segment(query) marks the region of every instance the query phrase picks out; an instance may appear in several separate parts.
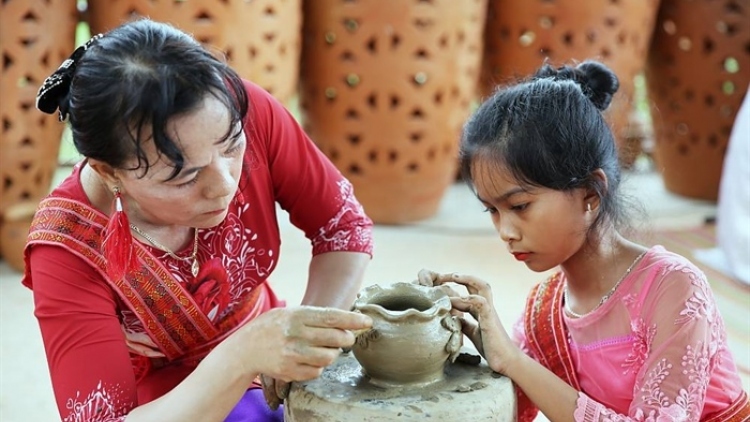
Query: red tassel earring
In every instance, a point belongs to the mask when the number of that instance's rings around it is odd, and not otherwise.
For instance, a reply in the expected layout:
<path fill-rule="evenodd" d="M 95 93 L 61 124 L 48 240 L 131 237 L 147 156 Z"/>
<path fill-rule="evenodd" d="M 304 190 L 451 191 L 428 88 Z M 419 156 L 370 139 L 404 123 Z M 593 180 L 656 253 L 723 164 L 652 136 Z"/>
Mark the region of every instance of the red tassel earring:
<path fill-rule="evenodd" d="M 113 190 L 114 194 L 113 208 L 110 215 L 109 221 L 104 232 L 104 239 L 102 244 L 104 255 L 107 265 L 107 273 L 111 279 L 117 281 L 121 279 L 125 274 L 134 264 L 133 243 L 133 239 L 128 218 L 124 211 L 119 187 L 115 186 Z"/>

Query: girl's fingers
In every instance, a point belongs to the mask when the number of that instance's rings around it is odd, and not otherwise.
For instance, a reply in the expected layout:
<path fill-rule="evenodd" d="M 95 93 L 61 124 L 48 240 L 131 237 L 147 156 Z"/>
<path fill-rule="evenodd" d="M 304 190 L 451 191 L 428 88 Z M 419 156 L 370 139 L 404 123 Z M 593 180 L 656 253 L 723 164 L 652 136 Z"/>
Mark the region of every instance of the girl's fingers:
<path fill-rule="evenodd" d="M 450 281 L 465 286 L 470 295 L 478 295 L 484 297 L 487 301 L 492 302 L 492 294 L 490 285 L 486 282 L 476 277 L 469 275 L 465 275 L 454 273 L 449 276 L 451 277 Z"/>
<path fill-rule="evenodd" d="M 468 296 L 451 298 L 452 307 L 456 310 L 469 313 L 475 319 L 480 322 L 484 318 L 492 317 L 493 308 L 484 297 L 477 295 L 470 295 Z"/>
<path fill-rule="evenodd" d="M 452 282 L 452 274 L 443 274 L 439 273 L 426 269 L 421 269 L 418 274 L 418 284 L 430 287 L 435 286 L 441 285 L 448 282 Z"/>

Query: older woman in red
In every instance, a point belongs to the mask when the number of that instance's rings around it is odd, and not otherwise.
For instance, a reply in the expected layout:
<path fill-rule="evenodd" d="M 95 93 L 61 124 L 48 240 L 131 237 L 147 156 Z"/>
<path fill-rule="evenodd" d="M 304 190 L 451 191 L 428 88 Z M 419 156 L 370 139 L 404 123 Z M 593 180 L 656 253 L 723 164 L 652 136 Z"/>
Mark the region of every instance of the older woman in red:
<path fill-rule="evenodd" d="M 335 308 L 348 308 L 360 287 L 361 278 L 372 251 L 371 226 L 349 184 L 304 134 L 291 115 L 263 89 L 243 79 L 185 34 L 169 26 L 142 19 L 122 26 L 81 46 L 41 87 L 37 107 L 69 119 L 75 145 L 85 159 L 75 167 L 73 173 L 40 204 L 29 236 L 24 284 L 32 289 L 60 415 L 66 421 L 161 421 L 282 420 L 282 411 L 269 409 L 254 381 L 262 374 L 281 383 L 314 378 L 355 340 L 350 330 L 366 328 L 372 323 L 367 317 Z M 267 282 L 278 261 L 280 245 L 276 203 L 289 212 L 291 220 L 312 241 L 312 256 L 303 306 L 284 309 Z"/>

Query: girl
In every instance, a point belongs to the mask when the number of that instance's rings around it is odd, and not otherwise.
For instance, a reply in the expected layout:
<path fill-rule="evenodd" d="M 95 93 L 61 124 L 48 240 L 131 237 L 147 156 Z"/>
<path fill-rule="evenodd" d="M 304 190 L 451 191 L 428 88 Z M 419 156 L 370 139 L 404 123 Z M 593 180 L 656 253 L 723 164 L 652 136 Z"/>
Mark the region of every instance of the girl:
<path fill-rule="evenodd" d="M 558 272 L 532 290 L 514 342 L 507 334 L 494 309 L 489 284 L 470 276 L 422 271 L 418 280 L 427 286 L 453 282 L 466 286 L 469 295 L 451 298 L 455 311 L 471 313 L 475 321 L 465 321 L 464 331 L 493 369 L 510 377 L 519 389 L 519 421 L 531 421 L 539 409 L 552 421 L 738 421 L 750 418 L 750 407 L 725 341 L 727 335 L 704 274 L 687 260 L 658 246 L 647 248 L 627 239 L 617 230 L 623 220 L 621 200 L 618 196 L 620 175 L 614 139 L 602 116 L 618 86 L 618 79 L 606 66 L 596 62 L 585 62 L 574 68 L 543 66 L 531 79 L 498 91 L 484 103 L 466 125 L 462 141 L 462 173 L 490 215 L 495 228 L 511 253 L 536 273 L 559 267 Z"/>

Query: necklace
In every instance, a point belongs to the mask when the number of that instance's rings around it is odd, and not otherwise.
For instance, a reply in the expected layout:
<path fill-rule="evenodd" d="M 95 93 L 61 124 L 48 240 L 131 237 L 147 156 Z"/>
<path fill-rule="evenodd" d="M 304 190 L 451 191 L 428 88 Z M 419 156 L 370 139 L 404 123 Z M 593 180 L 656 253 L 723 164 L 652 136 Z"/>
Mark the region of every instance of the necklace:
<path fill-rule="evenodd" d="M 197 259 L 198 243 L 198 230 L 194 228 L 194 241 L 192 254 L 188 257 L 181 257 L 176 255 L 168 248 L 158 242 L 138 228 L 138 227 L 131 223 L 129 227 L 155 247 L 166 252 L 170 256 L 175 259 L 190 263 L 191 263 L 191 272 L 194 277 L 197 277 L 200 267 Z"/>
<path fill-rule="evenodd" d="M 638 255 L 620 278 L 608 292 L 604 295 L 596 306 L 588 312 L 584 314 L 575 313 L 570 307 L 570 303 L 568 289 L 566 284 L 563 294 L 564 294 L 564 310 L 569 315 L 576 318 L 581 318 L 593 312 L 604 304 L 613 294 L 621 283 L 628 275 L 635 266 L 641 259 L 645 255 L 647 251 L 645 251 Z"/>

